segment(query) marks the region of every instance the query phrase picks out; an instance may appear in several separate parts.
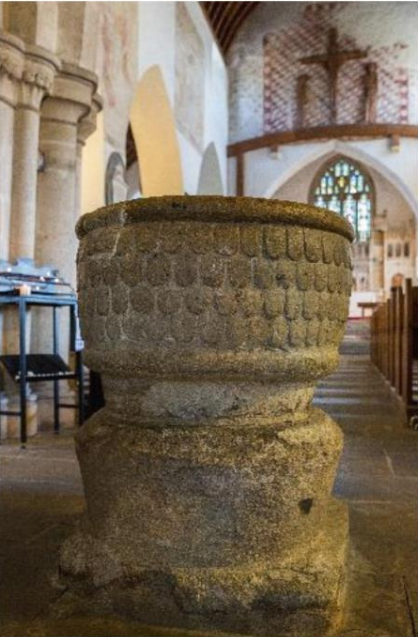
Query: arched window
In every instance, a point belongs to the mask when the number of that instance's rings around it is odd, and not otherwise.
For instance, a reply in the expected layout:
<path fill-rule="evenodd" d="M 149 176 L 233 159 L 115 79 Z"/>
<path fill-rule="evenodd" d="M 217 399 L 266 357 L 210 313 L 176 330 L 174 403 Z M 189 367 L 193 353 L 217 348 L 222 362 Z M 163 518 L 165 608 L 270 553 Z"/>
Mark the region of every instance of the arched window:
<path fill-rule="evenodd" d="M 323 168 L 316 177 L 312 185 L 310 199 L 313 204 L 333 211 L 345 217 L 354 227 L 358 241 L 366 242 L 370 239 L 371 231 L 371 223 L 373 211 L 373 187 L 370 179 L 360 166 L 348 158 L 341 157 L 334 160 Z"/>

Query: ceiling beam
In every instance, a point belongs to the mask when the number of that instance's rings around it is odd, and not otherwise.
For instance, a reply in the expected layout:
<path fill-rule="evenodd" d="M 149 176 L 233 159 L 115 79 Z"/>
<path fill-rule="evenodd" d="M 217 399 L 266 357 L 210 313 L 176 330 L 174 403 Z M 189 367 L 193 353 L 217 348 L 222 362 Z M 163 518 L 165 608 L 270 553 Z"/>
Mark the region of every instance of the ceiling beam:
<path fill-rule="evenodd" d="M 244 21 L 260 2 L 239 2 L 220 1 L 216 2 L 200 2 L 201 7 L 206 18 L 222 53 L 225 56 L 228 50 Z"/>
<path fill-rule="evenodd" d="M 296 130 L 270 133 L 254 138 L 248 139 L 228 145 L 228 157 L 233 157 L 248 152 L 264 148 L 269 148 L 274 146 L 302 142 L 317 140 L 351 138 L 351 139 L 392 137 L 393 136 L 418 138 L 418 126 L 402 124 L 355 124 L 351 125 L 338 125 L 315 127 Z"/>

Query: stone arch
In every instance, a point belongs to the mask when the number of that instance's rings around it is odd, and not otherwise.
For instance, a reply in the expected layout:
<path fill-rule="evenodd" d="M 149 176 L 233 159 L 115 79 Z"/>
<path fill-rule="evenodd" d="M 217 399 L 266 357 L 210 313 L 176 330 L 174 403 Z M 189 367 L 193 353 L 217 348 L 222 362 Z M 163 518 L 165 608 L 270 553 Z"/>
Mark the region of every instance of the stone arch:
<path fill-rule="evenodd" d="M 307 154 L 299 161 L 294 163 L 289 169 L 285 171 L 271 183 L 262 196 L 266 198 L 271 198 L 277 190 L 295 175 L 315 161 L 321 158 L 327 159 L 335 155 L 343 155 L 353 160 L 365 165 L 379 173 L 389 181 L 403 196 L 409 205 L 414 214 L 418 218 L 418 201 L 410 189 L 401 178 L 380 161 L 370 154 L 362 150 L 355 148 L 348 143 L 337 140 L 333 140 L 321 145 L 318 149 Z"/>
<path fill-rule="evenodd" d="M 371 231 L 373 224 L 373 219 L 376 215 L 376 189 L 374 180 L 367 166 L 342 154 L 333 154 L 329 160 L 323 161 L 313 176 L 310 183 L 308 195 L 308 202 L 312 205 L 322 205 L 327 208 L 329 204 L 334 199 L 340 203 L 341 209 L 341 215 L 345 207 L 346 202 L 351 199 L 351 204 L 354 204 L 355 214 L 351 208 L 352 219 L 357 239 L 360 243 L 362 248 L 368 248 L 368 243 L 363 243 L 369 241 L 371 237 Z M 331 194 L 321 191 L 321 184 L 325 174 L 333 170 L 337 165 L 342 163 L 349 167 L 347 175 L 351 175 L 349 178 L 351 181 L 352 175 L 351 170 L 353 169 L 359 173 L 361 177 L 361 181 L 360 186 L 362 190 L 353 197 L 351 191 L 347 192 L 344 181 L 344 190 L 336 185 L 339 195 Z M 361 212 L 360 197 L 365 197 L 369 208 Z M 317 198 L 316 193 L 318 188 L 321 193 L 321 202 L 315 203 Z M 359 218 L 363 219 L 359 226 Z M 368 230 L 365 225 L 367 219 Z M 362 223 L 362 230 L 359 229 Z"/>
<path fill-rule="evenodd" d="M 127 129 L 125 146 L 126 164 L 127 199 L 130 200 L 142 197 L 141 172 L 135 141 L 133 137 L 131 125 L 129 124 Z"/>
<path fill-rule="evenodd" d="M 219 159 L 215 144 L 213 141 L 207 147 L 204 153 L 201 165 L 197 190 L 197 194 L 204 195 L 223 195 L 224 191 Z"/>
<path fill-rule="evenodd" d="M 143 196 L 153 196 L 184 194 L 180 154 L 174 118 L 160 66 L 154 65 L 145 72 L 138 84 L 130 111 L 130 123 L 137 151 L 138 160 L 141 170 L 140 180 Z"/>
<path fill-rule="evenodd" d="M 309 190 L 308 199 L 309 203 L 312 203 L 314 199 L 314 192 L 320 178 L 327 169 L 340 160 L 347 160 L 359 170 L 364 175 L 366 183 L 368 183 L 371 190 L 372 199 L 374 200 L 376 195 L 374 181 L 366 165 L 343 154 L 333 154 L 331 157 L 322 162 L 320 167 L 316 172 L 311 182 Z"/>
<path fill-rule="evenodd" d="M 127 188 L 126 181 L 126 170 L 125 163 L 120 153 L 113 151 L 110 156 L 107 162 L 105 180 L 105 204 L 109 205 L 126 199 L 126 192 Z"/>

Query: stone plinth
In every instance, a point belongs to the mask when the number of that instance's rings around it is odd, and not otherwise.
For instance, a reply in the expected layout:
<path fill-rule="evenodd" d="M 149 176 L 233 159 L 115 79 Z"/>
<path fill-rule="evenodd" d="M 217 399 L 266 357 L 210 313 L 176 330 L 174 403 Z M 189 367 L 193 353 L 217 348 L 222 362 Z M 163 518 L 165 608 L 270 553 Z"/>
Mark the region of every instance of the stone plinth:
<path fill-rule="evenodd" d="M 60 567 L 74 588 L 100 607 L 127 614 L 145 622 L 262 635 L 324 635 L 336 623 L 344 577 L 347 530 L 346 506 L 330 497 L 343 437 L 333 420 L 310 406 L 316 381 L 337 368 L 339 346 L 345 327 L 351 283 L 349 244 L 353 234 L 342 217 L 309 206 L 277 201 L 207 197 L 169 197 L 148 199 L 114 205 L 85 216 L 78 223 L 79 248 L 78 269 L 82 329 L 86 344 L 86 364 L 102 374 L 107 406 L 88 421 L 77 435 L 77 448 L 87 500 L 87 513 L 82 530 L 63 547 Z"/>

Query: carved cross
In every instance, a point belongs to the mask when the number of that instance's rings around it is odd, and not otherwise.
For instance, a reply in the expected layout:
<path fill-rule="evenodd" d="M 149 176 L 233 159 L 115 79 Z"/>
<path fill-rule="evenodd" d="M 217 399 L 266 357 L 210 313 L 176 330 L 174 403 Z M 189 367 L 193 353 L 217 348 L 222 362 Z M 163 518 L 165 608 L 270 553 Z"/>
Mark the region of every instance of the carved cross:
<path fill-rule="evenodd" d="M 329 80 L 331 111 L 331 117 L 332 123 L 336 123 L 337 117 L 337 95 L 338 77 L 339 71 L 343 64 L 351 60 L 363 58 L 367 56 L 367 51 L 363 51 L 356 49 L 346 51 L 340 50 L 338 42 L 338 31 L 335 27 L 329 30 L 327 52 L 321 55 L 314 55 L 301 58 L 300 61 L 304 64 L 320 64 L 327 72 Z"/>

